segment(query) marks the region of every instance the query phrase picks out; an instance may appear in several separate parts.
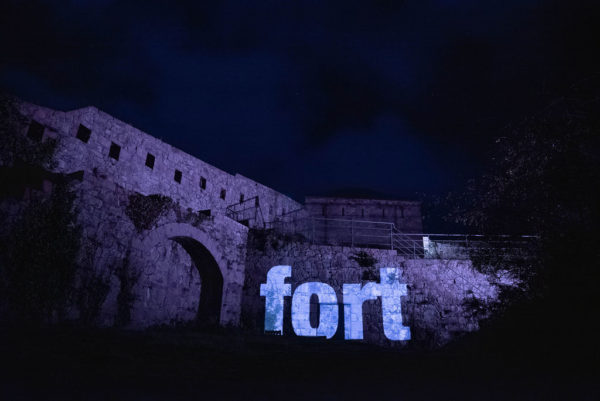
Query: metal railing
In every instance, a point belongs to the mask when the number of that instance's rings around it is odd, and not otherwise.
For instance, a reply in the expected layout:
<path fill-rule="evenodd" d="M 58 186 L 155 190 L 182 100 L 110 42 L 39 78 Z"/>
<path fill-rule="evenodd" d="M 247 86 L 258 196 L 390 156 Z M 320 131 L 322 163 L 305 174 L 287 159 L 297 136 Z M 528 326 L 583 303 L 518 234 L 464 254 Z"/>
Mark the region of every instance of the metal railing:
<path fill-rule="evenodd" d="M 268 223 L 267 227 L 284 234 L 301 236 L 312 243 L 351 246 L 368 246 L 382 248 L 390 248 L 393 246 L 391 233 L 394 228 L 394 223 L 384 222 L 344 219 L 309 217 L 302 217 L 294 219 L 278 219 L 272 222 Z"/>
<path fill-rule="evenodd" d="M 413 258 L 440 259 L 470 259 L 474 257 L 488 255 L 492 252 L 497 255 L 517 257 L 525 257 L 530 253 L 533 242 L 538 238 L 534 236 L 483 235 L 449 234 L 405 233 L 393 232 L 393 249 L 397 250 L 398 254 Z"/>
<path fill-rule="evenodd" d="M 258 195 L 255 197 L 249 198 L 238 203 L 227 206 L 225 213 L 226 216 L 247 226 L 265 228 L 265 223 L 260 206 Z"/>
<path fill-rule="evenodd" d="M 524 254 L 537 237 L 531 236 L 514 236 L 498 235 L 494 236 L 454 234 L 405 233 L 397 229 L 393 223 L 389 222 L 309 217 L 294 219 L 279 219 L 269 223 L 265 226 L 286 235 L 291 235 L 315 244 L 321 244 L 356 247 L 364 247 L 396 250 L 398 254 L 410 258 L 453 259 L 467 259 L 479 254 L 489 251 L 509 253 L 515 255 Z"/>
<path fill-rule="evenodd" d="M 303 207 L 301 207 L 296 209 L 288 211 L 276 216 L 274 220 L 274 221 L 279 222 L 291 222 L 307 218 L 308 216 L 306 209 Z"/>

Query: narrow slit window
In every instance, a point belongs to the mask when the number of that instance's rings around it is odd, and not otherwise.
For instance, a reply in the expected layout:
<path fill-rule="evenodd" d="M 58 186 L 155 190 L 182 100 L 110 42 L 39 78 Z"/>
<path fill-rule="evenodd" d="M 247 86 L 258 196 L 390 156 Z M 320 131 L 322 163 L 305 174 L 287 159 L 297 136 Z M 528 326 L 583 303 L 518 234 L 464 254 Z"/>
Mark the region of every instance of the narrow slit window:
<path fill-rule="evenodd" d="M 244 202 L 244 195 L 242 192 L 240 195 L 239 201 L 240 203 Z"/>
<path fill-rule="evenodd" d="M 147 153 L 146 162 L 145 160 L 145 165 L 151 169 L 153 169 L 155 161 L 155 156 L 150 153 Z"/>
<path fill-rule="evenodd" d="M 220 198 L 223 200 L 225 200 L 226 196 L 226 191 L 225 189 L 221 189 L 220 194 Z"/>
<path fill-rule="evenodd" d="M 175 170 L 174 177 L 174 181 L 178 182 L 176 183 L 181 183 L 182 177 L 182 172 L 179 170 Z"/>
<path fill-rule="evenodd" d="M 88 143 L 89 140 L 91 135 L 91 130 L 83 125 L 81 124 L 80 123 L 76 136 L 76 138 L 80 140 L 85 143 Z"/>
<path fill-rule="evenodd" d="M 34 120 L 32 120 L 30 124 L 28 129 L 27 136 L 32 140 L 37 141 L 41 141 L 43 137 L 44 130 L 44 126 L 38 122 Z"/>
<path fill-rule="evenodd" d="M 206 178 L 202 177 L 200 179 L 200 185 L 201 189 L 205 190 L 206 188 Z"/>
<path fill-rule="evenodd" d="M 111 144 L 109 152 L 109 157 L 110 157 L 116 160 L 119 160 L 120 153 L 121 149 L 121 147 L 113 142 L 111 142 Z"/>

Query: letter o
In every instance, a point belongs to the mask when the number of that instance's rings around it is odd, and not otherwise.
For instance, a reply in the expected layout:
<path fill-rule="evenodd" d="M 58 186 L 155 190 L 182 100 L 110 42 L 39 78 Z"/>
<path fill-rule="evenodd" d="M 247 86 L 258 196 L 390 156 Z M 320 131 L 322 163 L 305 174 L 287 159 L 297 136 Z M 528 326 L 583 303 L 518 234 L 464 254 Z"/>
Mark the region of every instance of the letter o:
<path fill-rule="evenodd" d="M 295 333 L 299 336 L 324 336 L 329 339 L 334 335 L 337 330 L 338 324 L 338 300 L 334 289 L 330 286 L 324 283 L 316 282 L 308 282 L 297 287 L 293 295 L 292 302 L 292 325 Z M 320 309 L 318 326 L 315 328 L 310 325 L 310 299 L 313 294 L 318 296 Z"/>

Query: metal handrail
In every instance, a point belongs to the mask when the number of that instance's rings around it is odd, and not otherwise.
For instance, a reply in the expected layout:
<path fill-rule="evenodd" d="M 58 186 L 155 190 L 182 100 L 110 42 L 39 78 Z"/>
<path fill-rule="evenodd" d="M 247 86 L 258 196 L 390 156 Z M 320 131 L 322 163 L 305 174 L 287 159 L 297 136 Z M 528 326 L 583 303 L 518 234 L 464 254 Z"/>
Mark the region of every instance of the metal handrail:
<path fill-rule="evenodd" d="M 486 249 L 520 249 L 517 245 L 528 244 L 533 240 L 538 239 L 538 236 L 528 235 L 515 236 L 511 235 L 459 234 L 413 233 L 402 232 L 391 222 L 333 218 L 309 216 L 289 221 L 273 221 L 267 226 L 279 231 L 300 236 L 313 243 L 350 246 L 366 246 L 396 250 L 398 254 L 413 258 L 468 258 L 473 251 L 480 251 Z"/>
<path fill-rule="evenodd" d="M 250 220 L 254 222 L 253 226 L 265 227 L 265 223 L 263 218 L 258 196 L 254 196 L 237 203 L 227 206 L 225 210 L 225 215 L 230 218 L 239 222 L 248 222 L 243 224 L 249 224 Z M 249 211 L 250 214 L 244 213 Z"/>

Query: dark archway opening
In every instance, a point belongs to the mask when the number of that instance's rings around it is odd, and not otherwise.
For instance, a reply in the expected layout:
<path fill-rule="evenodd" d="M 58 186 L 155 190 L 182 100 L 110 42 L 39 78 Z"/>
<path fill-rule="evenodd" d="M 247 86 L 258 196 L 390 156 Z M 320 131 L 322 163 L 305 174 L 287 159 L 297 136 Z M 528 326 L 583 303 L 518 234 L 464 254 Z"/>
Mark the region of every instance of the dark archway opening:
<path fill-rule="evenodd" d="M 198 323 L 202 325 L 215 326 L 219 324 L 222 301 L 223 287 L 223 277 L 219 267 L 216 261 L 208 249 L 199 242 L 194 239 L 187 237 L 173 237 L 171 239 L 181 245 L 190 256 L 194 264 L 200 273 L 201 283 L 200 297 L 197 318 Z"/>

